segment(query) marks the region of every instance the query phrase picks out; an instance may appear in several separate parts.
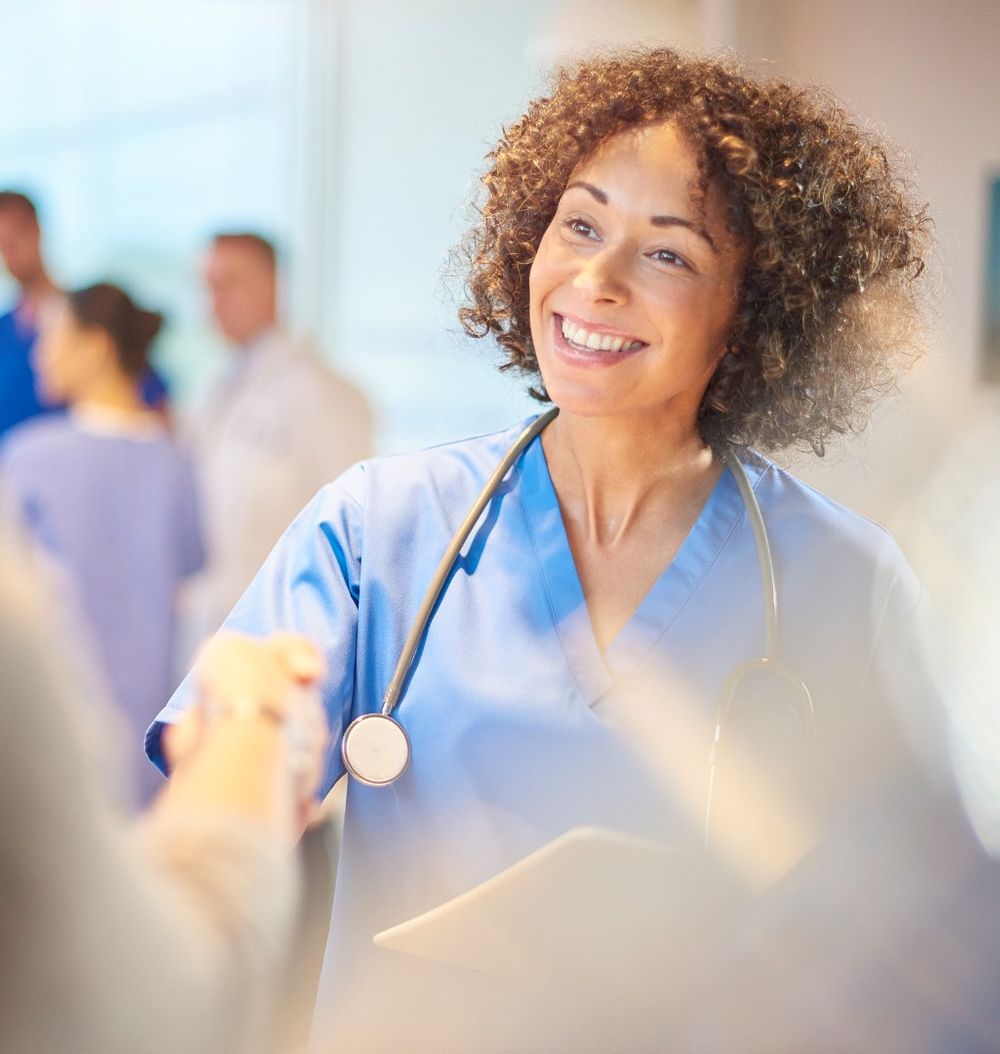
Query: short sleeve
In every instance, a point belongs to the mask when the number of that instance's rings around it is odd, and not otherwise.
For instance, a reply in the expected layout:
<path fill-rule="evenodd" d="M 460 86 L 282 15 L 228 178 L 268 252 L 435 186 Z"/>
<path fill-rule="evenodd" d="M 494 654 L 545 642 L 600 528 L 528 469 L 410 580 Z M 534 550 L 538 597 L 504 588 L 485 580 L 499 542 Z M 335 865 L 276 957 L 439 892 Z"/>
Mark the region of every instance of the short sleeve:
<path fill-rule="evenodd" d="M 280 632 L 294 632 L 308 637 L 323 651 L 328 672 L 322 691 L 333 744 L 324 793 L 344 774 L 339 752 L 340 735 L 350 717 L 354 696 L 358 612 L 362 551 L 362 510 L 359 498 L 364 482 L 364 465 L 358 465 L 321 490 L 286 530 L 221 629 L 261 637 Z M 164 773 L 167 768 L 161 745 L 163 726 L 175 721 L 194 700 L 194 679 L 190 672 L 146 733 L 146 753 Z"/>
<path fill-rule="evenodd" d="M 892 577 L 878 623 L 866 679 L 865 698 L 866 721 L 874 721 L 874 733 L 896 741 L 905 754 L 912 754 L 928 775 L 939 781 L 948 779 L 948 727 L 947 694 L 944 686 L 938 644 L 941 635 L 935 632 L 936 615 L 926 590 L 900 553 L 897 570 Z"/>

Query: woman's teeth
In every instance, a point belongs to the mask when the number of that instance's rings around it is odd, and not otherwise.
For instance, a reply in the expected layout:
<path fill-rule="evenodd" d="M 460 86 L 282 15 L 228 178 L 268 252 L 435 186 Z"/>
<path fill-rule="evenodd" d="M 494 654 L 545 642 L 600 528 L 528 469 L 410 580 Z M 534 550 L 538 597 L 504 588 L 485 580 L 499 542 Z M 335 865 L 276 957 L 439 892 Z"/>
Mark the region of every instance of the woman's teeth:
<path fill-rule="evenodd" d="M 644 341 L 630 341 L 620 337 L 616 337 L 606 334 L 595 333 L 562 318 L 561 327 L 564 338 L 572 345 L 582 350 L 590 350 L 608 352 L 615 352 L 636 350 L 644 345 Z"/>

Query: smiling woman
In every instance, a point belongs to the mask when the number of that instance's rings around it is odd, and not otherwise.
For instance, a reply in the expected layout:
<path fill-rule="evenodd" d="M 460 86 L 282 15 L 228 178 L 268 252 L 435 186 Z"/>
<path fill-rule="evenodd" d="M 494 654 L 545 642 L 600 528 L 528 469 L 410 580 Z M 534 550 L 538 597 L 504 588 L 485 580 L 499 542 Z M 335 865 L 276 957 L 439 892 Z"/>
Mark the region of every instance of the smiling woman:
<path fill-rule="evenodd" d="M 536 379 L 540 363 L 530 319 L 528 277 L 553 221 L 567 218 L 592 165 L 609 163 L 609 144 L 622 134 L 652 162 L 657 124 L 673 129 L 659 135 L 658 192 L 647 186 L 645 205 L 676 208 L 674 216 L 644 217 L 663 230 L 659 261 L 697 273 L 713 243 L 710 226 L 745 264 L 737 271 L 732 327 L 699 409 L 699 431 L 716 449 L 732 442 L 774 451 L 793 445 L 812 446 L 819 454 L 831 436 L 863 427 L 874 400 L 892 386 L 899 363 L 913 350 L 920 319 L 920 283 L 929 228 L 925 211 L 889 160 L 887 144 L 857 126 L 824 92 L 753 78 L 734 60 L 691 58 L 656 49 L 597 58 L 561 72 L 550 95 L 535 101 L 492 152 L 480 221 L 466 239 L 470 301 L 460 316 L 470 336 L 493 335 L 508 355 L 508 365 Z M 582 187 L 592 206 L 619 208 L 609 187 Z M 572 228 L 582 238 L 585 225 Z"/>
<path fill-rule="evenodd" d="M 575 171 L 542 238 L 530 272 L 531 330 L 537 337 L 532 346 L 550 398 L 565 411 L 643 414 L 645 427 L 662 430 L 666 419 L 686 416 L 693 433 L 703 393 L 724 352 L 731 333 L 746 254 L 742 243 L 727 231 L 725 203 L 715 188 L 700 203 L 694 199 L 699 177 L 696 157 L 674 124 L 654 124 L 620 134 L 607 141 Z M 589 371 L 599 366 L 614 366 L 614 371 L 596 376 Z"/>
<path fill-rule="evenodd" d="M 876 1035 L 936 1036 L 919 1002 L 927 981 L 887 969 L 860 937 L 872 926 L 856 916 L 835 978 L 821 956 L 832 942 L 815 924 L 879 872 L 890 902 L 909 875 L 830 850 L 828 835 L 883 805 L 893 827 L 900 774 L 919 782 L 895 724 L 899 710 L 931 727 L 940 706 L 921 632 L 921 589 L 895 544 L 881 528 L 821 497 L 748 446 L 821 445 L 855 421 L 869 394 L 888 384 L 893 341 L 912 321 L 925 221 L 874 142 L 821 95 L 750 79 L 731 63 L 648 51 L 591 60 L 561 75 L 551 95 L 535 102 L 492 152 L 479 224 L 470 239 L 468 330 L 493 337 L 558 411 L 504 431 L 357 465 L 321 491 L 288 529 L 225 624 L 242 633 L 297 632 L 317 639 L 330 674 L 322 690 L 334 737 L 326 785 L 351 774 L 316 1034 L 344 1050 L 690 1050 L 690 1013 L 698 1027 L 717 1018 L 719 987 L 698 980 L 706 953 L 728 962 L 726 917 L 695 893 L 590 901 L 582 874 L 560 882 L 544 912 L 577 936 L 542 962 L 517 897 L 493 937 L 527 973 L 513 977 L 455 967 L 471 958 L 441 944 L 428 959 L 396 951 L 375 936 L 461 897 L 575 828 L 597 826 L 655 841 L 746 890 L 781 878 L 817 845 L 826 852 L 790 908 L 794 936 L 762 951 L 781 997 L 782 1040 L 756 1049 L 884 1049 Z M 671 912 L 712 920 L 712 932 L 636 946 L 613 937 L 580 975 L 585 937 L 625 915 L 633 933 L 660 932 Z M 858 1041 L 857 996 L 874 976 L 891 988 L 866 1043 Z M 161 733 L 194 699 L 188 678 L 148 732 L 147 748 L 162 765 Z M 730 985 L 741 1006 L 761 1006 L 751 968 Z M 829 975 L 836 1022 L 809 1014 Z M 710 1049 L 745 1051 L 746 1017 Z M 737 694 L 751 669 L 766 692 Z M 710 758 L 722 732 L 725 776 Z M 710 852 L 703 855 L 706 811 L 712 813 Z M 926 857 L 907 845 L 897 859 Z"/>

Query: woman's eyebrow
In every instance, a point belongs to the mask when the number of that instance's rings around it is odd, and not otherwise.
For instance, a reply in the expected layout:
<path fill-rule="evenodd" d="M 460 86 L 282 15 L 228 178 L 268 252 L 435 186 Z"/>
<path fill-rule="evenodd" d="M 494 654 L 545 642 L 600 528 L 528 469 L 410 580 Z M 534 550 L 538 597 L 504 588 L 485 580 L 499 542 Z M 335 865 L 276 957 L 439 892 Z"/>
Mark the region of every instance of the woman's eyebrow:
<path fill-rule="evenodd" d="M 684 218 L 671 215 L 655 215 L 650 218 L 650 223 L 654 226 L 663 227 L 680 226 L 688 229 L 703 239 L 717 255 L 719 251 L 706 229 L 701 225 L 693 221 Z"/>
<path fill-rule="evenodd" d="M 565 190 L 576 188 L 581 188 L 587 190 L 601 205 L 608 205 L 608 197 L 606 193 L 594 185 L 583 181 L 574 181 L 567 184 Z"/>
<path fill-rule="evenodd" d="M 719 250 L 706 229 L 701 225 L 689 219 L 672 215 L 655 215 L 649 218 L 651 225 L 659 227 L 679 226 L 690 230 L 704 240 L 717 255 Z M 574 181 L 567 184 L 565 191 L 575 188 L 580 188 L 586 190 L 602 205 L 607 205 L 609 201 L 608 195 L 604 191 L 592 184 L 582 181 Z"/>

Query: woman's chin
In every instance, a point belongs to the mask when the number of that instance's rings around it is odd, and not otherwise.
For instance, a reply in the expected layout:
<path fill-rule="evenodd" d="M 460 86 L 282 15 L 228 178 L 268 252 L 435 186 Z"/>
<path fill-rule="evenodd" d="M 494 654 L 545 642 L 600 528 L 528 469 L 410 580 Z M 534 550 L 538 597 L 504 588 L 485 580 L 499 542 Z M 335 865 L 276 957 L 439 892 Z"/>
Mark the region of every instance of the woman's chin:
<path fill-rule="evenodd" d="M 582 384 L 557 382 L 550 385 L 546 382 L 545 389 L 553 404 L 559 407 L 561 413 L 584 417 L 594 417 L 617 416 L 628 412 L 629 408 L 624 400 L 605 390 L 597 390 Z"/>

